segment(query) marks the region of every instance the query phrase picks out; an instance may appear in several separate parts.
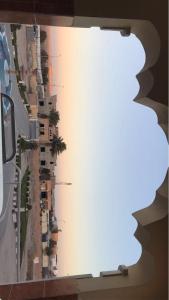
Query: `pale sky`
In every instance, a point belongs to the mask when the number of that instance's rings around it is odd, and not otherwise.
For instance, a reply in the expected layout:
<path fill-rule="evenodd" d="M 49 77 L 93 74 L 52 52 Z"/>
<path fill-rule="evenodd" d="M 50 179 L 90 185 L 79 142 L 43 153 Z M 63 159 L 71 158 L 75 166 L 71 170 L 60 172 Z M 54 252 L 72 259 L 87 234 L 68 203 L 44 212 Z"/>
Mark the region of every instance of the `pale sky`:
<path fill-rule="evenodd" d="M 135 76 L 143 67 L 145 60 L 145 54 L 142 46 L 138 39 L 133 35 L 129 37 L 123 37 L 117 32 L 101 31 L 97 28 L 88 29 L 50 28 L 49 55 L 62 55 L 57 58 L 51 57 L 51 75 L 50 84 L 64 85 L 64 88 L 52 86 L 52 94 L 57 93 L 58 97 L 57 109 L 60 113 L 59 133 L 64 139 L 67 145 L 67 150 L 58 157 L 56 172 L 57 180 L 62 181 L 72 182 L 72 186 L 56 186 L 56 213 L 62 232 L 59 237 L 58 250 L 58 267 L 60 276 L 66 275 L 91 273 L 97 277 L 100 271 L 114 270 L 121 264 L 130 265 L 137 262 L 141 254 L 141 246 L 134 236 L 137 225 L 136 221 L 131 214 L 137 210 L 150 205 L 154 198 L 156 189 L 162 184 L 167 170 L 167 140 L 162 130 L 157 123 L 157 116 L 153 110 L 132 101 L 139 91 L 139 85 Z"/>

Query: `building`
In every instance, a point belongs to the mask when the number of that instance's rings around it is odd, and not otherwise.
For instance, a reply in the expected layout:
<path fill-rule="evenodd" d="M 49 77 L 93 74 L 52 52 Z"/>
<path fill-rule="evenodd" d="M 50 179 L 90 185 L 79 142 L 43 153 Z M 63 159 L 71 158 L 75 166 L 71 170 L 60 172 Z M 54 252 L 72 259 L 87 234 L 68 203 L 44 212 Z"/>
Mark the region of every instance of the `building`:
<path fill-rule="evenodd" d="M 49 257 L 47 255 L 43 255 L 42 262 L 42 268 L 48 268 L 49 264 Z"/>
<path fill-rule="evenodd" d="M 56 276 L 57 276 L 58 272 L 57 265 L 57 255 L 56 254 L 52 254 L 50 257 L 50 271 L 51 275 Z"/>
<path fill-rule="evenodd" d="M 46 220 L 44 221 L 42 221 L 42 234 L 44 234 L 48 233 L 48 221 Z"/>
<path fill-rule="evenodd" d="M 37 87 L 37 91 L 38 99 L 43 99 L 45 95 L 44 88 L 45 87 L 41 84 L 38 84 Z"/>
<path fill-rule="evenodd" d="M 55 242 L 57 243 L 58 242 L 59 234 L 58 232 L 52 232 L 51 235 L 51 239 Z"/>
<path fill-rule="evenodd" d="M 52 141 L 54 135 L 58 135 L 58 128 L 56 126 L 52 126 L 49 121 L 48 117 L 41 117 L 37 118 L 39 119 L 39 127 L 40 131 L 39 133 L 40 135 L 39 140 L 41 144 L 45 143 L 47 144 Z"/>
<path fill-rule="evenodd" d="M 55 96 L 48 96 L 44 98 L 39 97 L 38 101 L 39 105 L 38 110 L 39 114 L 44 114 L 49 115 L 50 111 L 52 110 L 56 110 L 57 96 L 58 95 L 53 95 Z"/>
<path fill-rule="evenodd" d="M 41 144 L 40 147 L 40 168 L 46 168 L 51 170 L 50 174 L 53 175 L 54 168 L 56 165 L 56 155 L 52 155 L 50 150 L 51 148 L 51 147 L 45 144 Z"/>
<path fill-rule="evenodd" d="M 48 211 L 48 213 L 51 209 L 51 205 L 52 193 L 52 181 L 50 180 L 44 180 L 40 182 L 40 197 L 43 201 L 44 209 Z M 48 216 L 49 218 L 49 213 Z"/>
<path fill-rule="evenodd" d="M 17 300 L 26 299 L 46 299 L 50 297 L 54 299 L 83 300 L 129 300 L 133 299 L 140 300 L 167 300 L 168 292 L 168 197 L 167 187 L 168 178 L 166 177 L 163 183 L 156 193 L 154 201 L 150 206 L 135 213 L 134 216 L 138 222 L 138 226 L 135 235 L 142 246 L 142 255 L 139 261 L 133 266 L 128 266 L 128 272 L 121 271 L 118 275 L 111 272 L 107 274 L 101 273 L 101 277 L 93 278 L 89 275 L 79 276 L 73 278 L 69 277 L 51 281 L 21 284 L 2 286 L 0 288 L 0 294 L 3 299 L 8 299 L 12 292 Z M 104 29 L 124 31 L 128 32 L 128 29 L 139 38 L 144 48 L 146 55 L 146 60 L 144 68 L 137 76 L 141 88 L 139 93 L 135 100 L 154 109 L 158 117 L 159 124 L 168 137 L 167 125 L 168 121 L 167 114 L 168 84 L 168 72 L 167 68 L 168 54 L 168 34 L 167 30 L 168 12 L 168 5 L 167 1 L 140 0 L 98 1 L 80 0 L 76 1 L 70 0 L 57 1 L 49 0 L 48 2 L 41 0 L 41 3 L 37 2 L 36 11 L 37 20 L 39 23 L 66 26 L 85 27 L 98 26 Z M 34 22 L 30 12 L 33 12 L 33 6 L 27 5 L 27 1 L 2 1 L 0 15 L 1 21 L 16 22 L 22 22 L 24 13 L 24 19 L 28 22 Z M 4 11 L 10 12 L 4 15 Z M 21 10 L 23 14 L 19 13 Z"/>
<path fill-rule="evenodd" d="M 50 125 L 49 120 L 48 118 L 40 118 L 39 116 L 39 135 L 40 153 L 40 167 L 43 167 L 51 170 L 51 174 L 53 174 L 54 168 L 56 165 L 56 157 L 55 153 L 54 156 L 51 151 L 51 145 L 53 138 L 53 136 L 58 136 L 58 127 Z"/>
<path fill-rule="evenodd" d="M 36 35 L 34 30 L 34 26 L 30 25 L 26 25 L 26 36 L 28 43 L 34 43 Z"/>

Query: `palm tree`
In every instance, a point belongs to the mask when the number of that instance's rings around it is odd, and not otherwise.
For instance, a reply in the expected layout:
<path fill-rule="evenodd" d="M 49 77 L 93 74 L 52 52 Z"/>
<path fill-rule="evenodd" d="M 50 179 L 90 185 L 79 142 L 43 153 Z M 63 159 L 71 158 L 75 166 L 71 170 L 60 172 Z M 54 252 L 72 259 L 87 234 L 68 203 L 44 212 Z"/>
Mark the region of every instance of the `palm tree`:
<path fill-rule="evenodd" d="M 23 152 L 28 149 L 29 150 L 36 150 L 38 147 L 38 145 L 36 141 L 32 140 L 25 140 L 24 138 L 20 138 L 20 148 L 22 152 Z"/>
<path fill-rule="evenodd" d="M 55 135 L 54 134 L 53 139 L 51 143 L 51 148 L 52 146 L 51 151 L 52 155 L 56 154 L 57 155 L 58 155 L 64 151 L 65 149 L 66 151 L 66 143 L 64 142 L 62 137 L 58 137 Z"/>
<path fill-rule="evenodd" d="M 49 117 L 49 123 L 52 125 L 57 125 L 57 124 L 60 119 L 59 112 L 54 110 L 53 108 L 50 112 Z"/>
<path fill-rule="evenodd" d="M 48 60 L 48 56 L 47 52 L 43 49 L 41 51 L 41 62 L 42 66 L 46 66 L 45 65 Z"/>
<path fill-rule="evenodd" d="M 48 73 L 49 69 L 46 65 L 42 70 L 42 72 L 43 84 L 46 85 L 47 84 L 49 80 L 48 79 Z"/>
<path fill-rule="evenodd" d="M 47 257 L 48 256 L 52 255 L 52 247 L 47 246 L 45 249 Z"/>
<path fill-rule="evenodd" d="M 52 109 L 49 114 L 50 115 L 48 115 L 44 113 L 38 113 L 38 117 L 40 118 L 47 119 L 48 117 L 50 125 L 57 125 L 57 124 L 60 119 L 59 112 L 54 110 L 55 109 Z"/>
<path fill-rule="evenodd" d="M 26 207 L 29 211 L 30 210 L 32 209 L 32 205 L 31 204 L 27 204 Z"/>
<path fill-rule="evenodd" d="M 41 56 L 44 57 L 48 58 L 48 54 L 43 48 L 41 51 Z"/>
<path fill-rule="evenodd" d="M 42 30 L 40 32 L 40 42 L 42 43 L 46 40 L 47 36 L 47 35 L 46 31 Z"/>

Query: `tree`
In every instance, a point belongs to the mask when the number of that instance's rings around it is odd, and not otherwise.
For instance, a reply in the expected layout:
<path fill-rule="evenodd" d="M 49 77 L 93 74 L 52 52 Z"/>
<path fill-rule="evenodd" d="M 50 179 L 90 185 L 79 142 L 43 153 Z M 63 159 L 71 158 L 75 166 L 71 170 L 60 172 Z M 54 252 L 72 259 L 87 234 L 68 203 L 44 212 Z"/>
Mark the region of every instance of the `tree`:
<path fill-rule="evenodd" d="M 22 92 L 26 92 L 26 86 L 22 84 L 19 84 L 20 89 Z"/>
<path fill-rule="evenodd" d="M 58 155 L 64 151 L 65 149 L 66 151 L 66 143 L 64 142 L 62 137 L 58 137 L 55 135 L 54 134 L 53 139 L 51 143 L 51 152 L 53 156 L 54 154 Z"/>
<path fill-rule="evenodd" d="M 27 204 L 26 206 L 28 210 L 31 210 L 32 209 L 32 205 L 31 204 Z"/>
<path fill-rule="evenodd" d="M 49 118 L 49 121 L 50 125 L 57 125 L 57 124 L 60 119 L 59 112 L 54 110 L 55 109 L 52 109 L 49 114 L 50 115 L 48 115 L 44 113 L 38 113 L 38 117 L 41 118 L 45 119 Z"/>
<path fill-rule="evenodd" d="M 41 62 L 42 66 L 46 66 L 45 65 L 48 60 L 48 54 L 43 48 L 41 51 Z"/>
<path fill-rule="evenodd" d="M 50 244 L 50 245 L 52 248 L 57 245 L 57 241 L 55 241 L 52 239 L 51 238 L 49 242 Z"/>
<path fill-rule="evenodd" d="M 30 150 L 36 150 L 38 147 L 38 145 L 36 141 L 30 140 L 29 141 L 24 139 L 25 138 L 20 138 L 20 147 L 22 152 L 24 152 L 24 151 L 29 149 Z"/>
<path fill-rule="evenodd" d="M 19 30 L 21 28 L 21 24 L 15 24 L 15 28 Z"/>
<path fill-rule="evenodd" d="M 41 30 L 40 33 L 40 42 L 42 43 L 46 40 L 47 36 L 47 35 L 46 31 Z"/>
<path fill-rule="evenodd" d="M 50 247 L 46 247 L 45 249 L 46 253 L 48 256 L 52 255 L 52 248 Z"/>
<path fill-rule="evenodd" d="M 45 86 L 48 82 L 48 67 L 46 66 L 42 68 L 42 73 L 43 83 Z"/>
<path fill-rule="evenodd" d="M 41 56 L 46 57 L 48 58 L 48 54 L 43 48 L 41 51 Z"/>
<path fill-rule="evenodd" d="M 28 144 L 28 149 L 32 150 L 36 150 L 38 147 L 38 146 L 37 142 L 33 141 L 29 141 Z"/>
<path fill-rule="evenodd" d="M 11 24 L 11 31 L 15 31 L 20 29 L 21 28 L 21 24 Z"/>
<path fill-rule="evenodd" d="M 54 110 L 53 108 L 50 112 L 49 117 L 49 123 L 52 125 L 57 125 L 57 124 L 60 119 L 59 112 Z"/>

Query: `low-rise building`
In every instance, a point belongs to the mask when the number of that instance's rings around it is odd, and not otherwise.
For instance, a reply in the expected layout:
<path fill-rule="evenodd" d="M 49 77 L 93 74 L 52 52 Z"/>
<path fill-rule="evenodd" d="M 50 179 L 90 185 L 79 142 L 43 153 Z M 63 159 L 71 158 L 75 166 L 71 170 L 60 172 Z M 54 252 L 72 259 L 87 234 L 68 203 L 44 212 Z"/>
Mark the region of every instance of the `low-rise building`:
<path fill-rule="evenodd" d="M 47 212 L 44 208 L 41 213 L 41 220 L 42 234 L 48 234 L 48 229 L 49 219 L 49 215 L 48 210 Z"/>
<path fill-rule="evenodd" d="M 42 222 L 42 234 L 46 234 L 48 231 L 48 222 L 46 221 L 47 222 Z"/>
<path fill-rule="evenodd" d="M 44 267 L 44 268 L 49 266 L 49 257 L 47 255 L 43 255 L 42 258 L 42 267 Z"/>
<path fill-rule="evenodd" d="M 45 211 L 46 210 L 48 210 L 48 213 L 51 209 L 51 205 L 52 191 L 52 181 L 50 180 L 43 180 L 42 182 L 41 180 L 40 186 L 40 190 L 41 192 L 40 197 L 43 201 Z M 49 218 L 49 212 L 48 214 L 48 220 Z M 49 220 L 48 221 L 49 223 Z"/>
<path fill-rule="evenodd" d="M 52 126 L 49 121 L 49 118 L 47 117 L 40 117 L 39 115 L 39 122 L 40 132 L 40 136 L 39 140 L 41 144 L 42 143 L 50 144 L 50 141 L 51 143 L 54 135 L 58 136 L 58 127 L 56 126 Z"/>
<path fill-rule="evenodd" d="M 57 276 L 58 272 L 57 265 L 57 255 L 56 254 L 52 254 L 50 257 L 50 271 L 52 275 Z"/>
<path fill-rule="evenodd" d="M 38 101 L 38 110 L 39 114 L 44 114 L 49 115 L 50 111 L 52 110 L 56 110 L 57 96 L 58 95 L 54 95 L 52 96 L 48 96 L 44 98 L 39 98 Z"/>
<path fill-rule="evenodd" d="M 54 233 L 51 233 L 51 238 L 54 242 L 58 242 L 58 238 L 59 234 L 58 232 Z"/>
<path fill-rule="evenodd" d="M 50 174 L 53 175 L 54 168 L 56 165 L 56 155 L 52 155 L 51 152 L 51 147 L 50 145 L 42 144 L 40 146 L 40 168 L 50 169 L 48 170 L 50 170 Z"/>
<path fill-rule="evenodd" d="M 40 84 L 38 84 L 37 87 L 37 95 L 38 99 L 43 99 L 45 97 L 44 86 Z M 40 81 L 39 78 L 39 71 L 37 74 L 37 81 L 39 82 Z M 38 112 L 39 110 L 39 100 L 38 102 Z"/>

